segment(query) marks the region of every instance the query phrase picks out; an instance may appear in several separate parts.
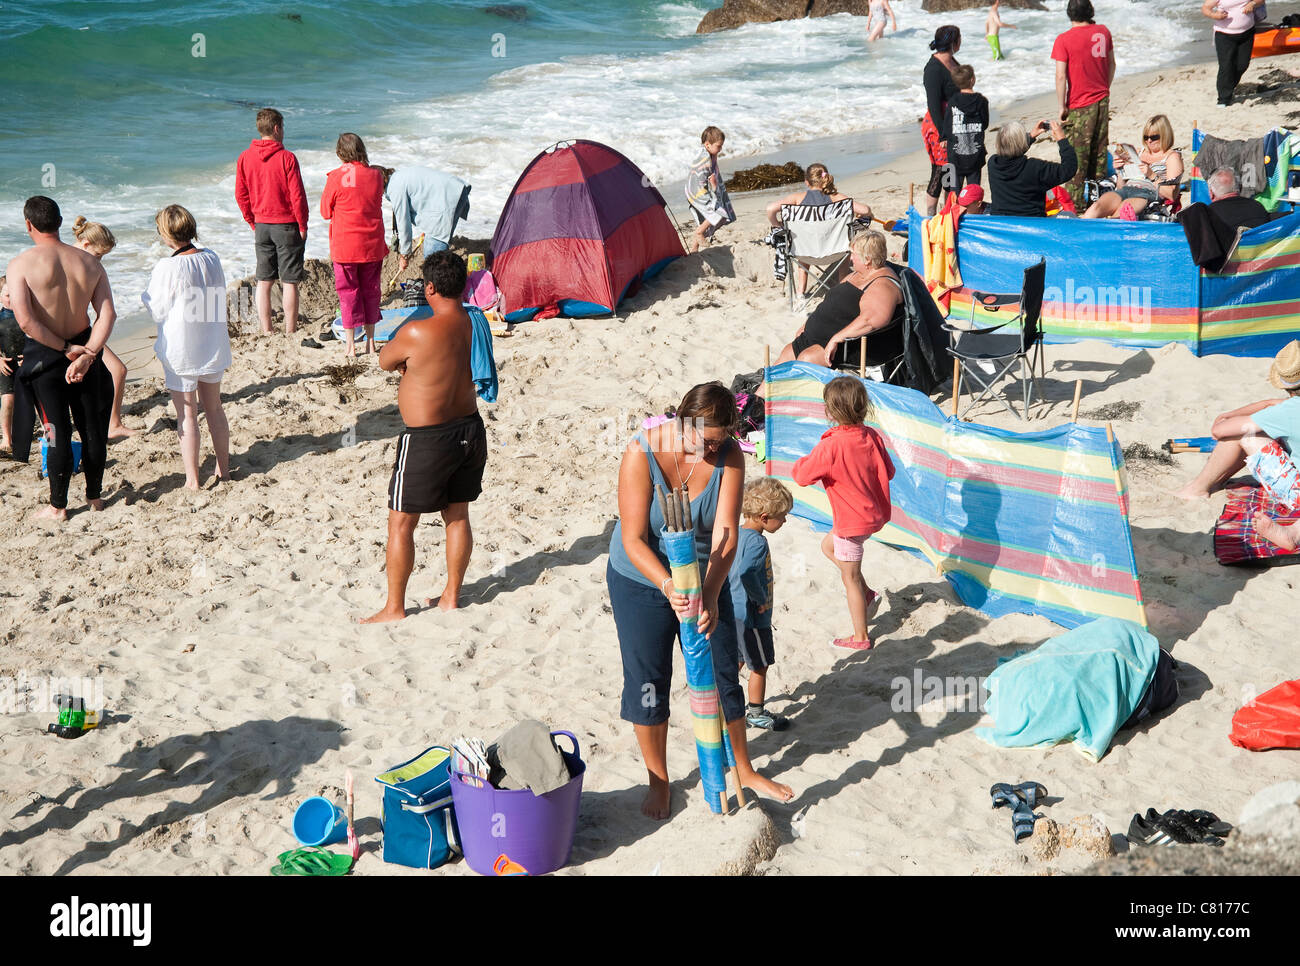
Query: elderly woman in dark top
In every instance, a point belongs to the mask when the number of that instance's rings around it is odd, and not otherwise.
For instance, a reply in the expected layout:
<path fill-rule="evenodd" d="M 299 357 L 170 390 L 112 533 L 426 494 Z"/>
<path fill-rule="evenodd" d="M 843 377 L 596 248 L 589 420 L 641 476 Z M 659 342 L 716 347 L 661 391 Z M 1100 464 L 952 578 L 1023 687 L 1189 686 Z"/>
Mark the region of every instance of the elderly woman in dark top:
<path fill-rule="evenodd" d="M 830 367 L 837 362 L 841 344 L 861 336 L 868 336 L 868 354 L 878 358 L 892 357 L 902 352 L 902 331 L 892 324 L 902 318 L 903 308 L 901 283 L 895 272 L 888 266 L 885 237 L 881 232 L 871 231 L 859 234 L 851 242 L 852 274 L 830 290 L 820 305 L 810 314 L 792 342 L 784 347 L 777 361 L 784 362 L 795 360 Z M 887 329 L 877 338 L 871 333 Z"/>
<path fill-rule="evenodd" d="M 1061 159 L 1060 163 L 1026 157 L 1026 153 L 1035 139 L 1049 127 L 1049 122 L 1040 121 L 1029 133 L 1018 121 L 1008 122 L 999 130 L 996 141 L 996 154 L 988 160 L 988 170 L 991 201 L 987 213 L 993 215 L 1028 217 L 1046 217 L 1046 192 L 1073 179 L 1078 166 L 1075 150 L 1070 144 L 1060 123 L 1054 120 L 1050 123 L 1051 137 L 1057 144 Z"/>

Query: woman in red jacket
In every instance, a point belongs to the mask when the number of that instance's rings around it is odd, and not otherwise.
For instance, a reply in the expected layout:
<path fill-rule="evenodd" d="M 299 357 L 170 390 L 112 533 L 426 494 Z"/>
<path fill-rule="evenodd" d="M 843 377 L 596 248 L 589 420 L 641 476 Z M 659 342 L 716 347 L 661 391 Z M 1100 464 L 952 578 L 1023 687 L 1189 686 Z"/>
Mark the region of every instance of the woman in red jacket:
<path fill-rule="evenodd" d="M 831 506 L 833 526 L 822 542 L 822 552 L 838 566 L 845 588 L 854 631 L 852 637 L 834 639 L 833 646 L 864 651 L 872 647 L 866 625 L 880 605 L 880 595 L 867 586 L 861 571 L 864 541 L 884 526 L 891 517 L 890 480 L 896 472 L 879 432 L 863 424 L 873 411 L 864 383 L 853 377 L 839 377 L 828 383 L 824 391 L 825 411 L 831 426 L 811 453 L 795 462 L 791 475 L 801 487 L 821 481 Z"/>
<path fill-rule="evenodd" d="M 341 323 L 347 334 L 347 357 L 355 356 L 355 329 L 364 327 L 367 354 L 374 350 L 374 324 L 380 320 L 380 278 L 382 262 L 388 250 L 382 212 L 383 170 L 369 166 L 365 145 L 357 134 L 343 133 L 337 141 L 336 152 L 343 165 L 329 173 L 321 200 L 321 216 L 330 222 L 330 249 L 341 313 Z"/>

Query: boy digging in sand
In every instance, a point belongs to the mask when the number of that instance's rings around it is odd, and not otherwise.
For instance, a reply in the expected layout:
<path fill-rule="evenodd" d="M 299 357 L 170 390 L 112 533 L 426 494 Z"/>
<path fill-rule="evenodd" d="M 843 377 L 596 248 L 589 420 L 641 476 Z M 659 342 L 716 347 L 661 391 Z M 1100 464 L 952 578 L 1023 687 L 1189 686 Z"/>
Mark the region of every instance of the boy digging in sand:
<path fill-rule="evenodd" d="M 465 260 L 451 251 L 437 251 L 423 262 L 425 294 L 434 315 L 405 323 L 378 354 L 380 368 L 402 373 L 397 402 L 406 430 L 399 436 L 395 464 L 389 488 L 388 538 L 386 556 L 388 593 L 385 608 L 360 623 L 395 621 L 405 617 L 405 591 L 414 563 L 414 532 L 422 513 L 441 512 L 446 528 L 447 583 L 436 604 L 443 611 L 454 610 L 473 547 L 468 505 L 480 495 L 487 452 L 484 424 L 478 412 L 470 358 L 472 327 L 461 301 L 467 276 Z M 427 598 L 426 608 L 436 602 Z"/>

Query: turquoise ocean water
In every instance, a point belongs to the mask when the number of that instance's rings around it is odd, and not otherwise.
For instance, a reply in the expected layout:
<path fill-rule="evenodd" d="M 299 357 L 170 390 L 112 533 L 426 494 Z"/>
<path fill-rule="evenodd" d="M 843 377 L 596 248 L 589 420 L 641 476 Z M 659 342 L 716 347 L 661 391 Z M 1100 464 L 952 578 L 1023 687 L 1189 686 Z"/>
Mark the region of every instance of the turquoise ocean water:
<path fill-rule="evenodd" d="M 473 183 L 473 211 L 461 233 L 488 236 L 513 183 L 532 155 L 560 138 L 588 137 L 618 147 L 661 185 L 679 182 L 705 124 L 719 124 L 728 134 L 727 159 L 763 154 L 795 142 L 911 124 L 924 109 L 920 78 L 933 28 L 947 21 L 960 25 L 967 40 L 958 58 L 977 66 L 978 86 L 996 106 L 1052 87 L 1051 39 L 1065 26 L 1064 0 L 1049 0 L 1049 11 L 1010 11 L 1005 18 L 1021 27 L 1002 36 L 1008 60 L 992 63 L 983 38 L 983 10 L 939 17 L 921 13 L 919 0 L 894 0 L 901 30 L 868 45 L 862 20 L 845 16 L 750 27 L 703 37 L 693 30 L 710 3 L 643 0 L 551 0 L 495 5 L 475 0 L 193 0 L 27 0 L 0 4 L 0 83 L 6 110 L 0 113 L 0 263 L 24 247 L 20 205 L 37 192 L 59 200 L 68 224 L 78 213 L 111 226 L 120 246 L 106 261 L 126 331 L 143 325 L 138 297 L 158 256 L 151 216 L 166 203 L 183 203 L 196 214 L 203 242 L 220 254 L 230 280 L 252 270 L 252 239 L 233 202 L 234 159 L 252 137 L 255 109 L 274 105 L 286 115 L 286 145 L 299 154 L 313 211 L 308 256 L 327 257 L 327 230 L 314 212 L 340 131 L 355 131 L 366 140 L 372 162 L 395 166 L 419 162 L 458 174 Z M 1121 73 L 1148 69 L 1173 58 L 1198 32 L 1195 23 L 1158 2 L 1130 0 L 1099 17 L 1115 34 Z"/>

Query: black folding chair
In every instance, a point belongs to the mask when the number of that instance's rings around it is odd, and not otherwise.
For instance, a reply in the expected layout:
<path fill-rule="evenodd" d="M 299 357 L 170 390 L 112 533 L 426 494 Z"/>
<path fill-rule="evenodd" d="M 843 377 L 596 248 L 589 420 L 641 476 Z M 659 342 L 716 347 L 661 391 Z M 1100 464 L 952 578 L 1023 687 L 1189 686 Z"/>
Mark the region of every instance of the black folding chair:
<path fill-rule="evenodd" d="M 960 413 L 961 419 L 973 407 L 987 398 L 1001 379 L 1018 363 L 1020 367 L 1024 411 L 1021 418 L 1027 419 L 1031 398 L 1031 383 L 1041 401 L 1045 401 L 1039 381 L 1039 370 L 1045 380 L 1045 358 L 1042 346 L 1041 311 L 1044 292 L 1046 263 L 1043 259 L 1025 270 L 1021 293 L 1007 295 L 979 292 L 972 292 L 970 328 L 960 328 L 945 322 L 943 328 L 949 332 L 950 342 L 948 351 L 956 361 L 953 392 L 955 400 L 959 398 L 963 370 L 983 390 L 973 398 Z M 1007 306 L 1019 304 L 1019 314 L 995 326 L 975 327 L 974 320 L 976 304 L 989 313 L 997 313 Z M 1019 333 L 998 333 L 1011 323 L 1019 323 Z M 1006 397 L 1001 397 L 1004 404 L 1014 415 L 1014 408 Z M 994 370 L 986 381 L 986 365 Z"/>

